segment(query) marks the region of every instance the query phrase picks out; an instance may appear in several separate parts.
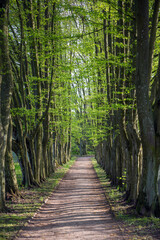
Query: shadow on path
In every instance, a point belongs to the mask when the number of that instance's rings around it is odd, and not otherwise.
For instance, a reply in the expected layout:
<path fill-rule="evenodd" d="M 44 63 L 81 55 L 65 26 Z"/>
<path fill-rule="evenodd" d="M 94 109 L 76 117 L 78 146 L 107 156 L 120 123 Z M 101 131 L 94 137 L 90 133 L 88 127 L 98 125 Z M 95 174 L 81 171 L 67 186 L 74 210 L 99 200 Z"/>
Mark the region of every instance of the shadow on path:
<path fill-rule="evenodd" d="M 92 165 L 90 157 L 83 157 L 78 159 L 60 183 L 58 188 L 41 208 L 32 220 L 20 232 L 16 240 L 25 239 L 52 240 L 76 240 L 74 239 L 83 240 L 108 240 L 106 239 L 115 240 L 127 239 L 122 234 L 116 222 L 112 216 L 101 186 Z"/>

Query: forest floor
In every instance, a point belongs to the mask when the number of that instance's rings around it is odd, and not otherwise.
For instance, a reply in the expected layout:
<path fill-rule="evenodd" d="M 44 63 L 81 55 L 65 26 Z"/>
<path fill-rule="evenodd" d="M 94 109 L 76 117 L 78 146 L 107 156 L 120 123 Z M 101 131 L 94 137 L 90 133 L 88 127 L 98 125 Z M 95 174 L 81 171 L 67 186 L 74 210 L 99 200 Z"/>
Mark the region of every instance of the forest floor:
<path fill-rule="evenodd" d="M 118 240 L 124 239 L 137 240 L 156 240 L 160 239 L 160 219 L 138 216 L 133 207 L 125 201 L 122 193 L 112 186 L 106 177 L 105 173 L 99 166 L 94 158 L 87 157 L 78 158 L 76 162 L 72 161 L 61 167 L 39 189 L 23 189 L 21 192 L 23 198 L 13 200 L 7 203 L 12 212 L 0 214 L 0 239 L 34 239 L 73 240 L 77 239 L 81 240 L 94 239 L 99 240 L 103 239 Z M 71 165 L 72 167 L 68 170 Z M 54 191 L 55 186 L 57 186 Z"/>
<path fill-rule="evenodd" d="M 94 158 L 92 158 L 92 163 L 100 181 L 104 191 L 107 201 L 108 202 L 110 206 L 111 212 L 115 219 L 117 220 L 122 232 L 125 232 L 126 237 L 128 233 L 128 235 L 130 240 L 156 240 L 160 239 L 160 218 L 150 217 L 139 215 L 136 210 L 133 204 L 126 201 L 124 193 L 114 186 L 112 186 L 109 179 L 107 179 L 105 171 L 103 170 Z"/>

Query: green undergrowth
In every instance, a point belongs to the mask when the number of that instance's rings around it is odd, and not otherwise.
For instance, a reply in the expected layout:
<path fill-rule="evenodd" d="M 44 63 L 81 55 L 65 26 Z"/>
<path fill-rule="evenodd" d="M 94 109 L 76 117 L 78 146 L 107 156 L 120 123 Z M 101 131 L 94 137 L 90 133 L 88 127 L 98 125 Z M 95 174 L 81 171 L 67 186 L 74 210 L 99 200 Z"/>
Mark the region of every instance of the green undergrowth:
<path fill-rule="evenodd" d="M 16 173 L 18 186 L 21 186 L 22 180 L 22 173 L 21 168 L 18 162 L 15 162 L 14 165 L 15 165 L 15 169 Z"/>
<path fill-rule="evenodd" d="M 21 197 L 17 198 L 13 198 L 9 200 L 7 200 L 6 205 L 9 211 L 6 213 L 0 213 L 0 240 L 7 239 L 14 239 L 14 238 L 17 233 L 27 221 L 28 220 L 32 217 L 33 217 L 35 213 L 41 206 L 45 201 L 51 194 L 58 185 L 60 181 L 64 176 L 70 167 L 72 166 L 76 159 L 74 156 L 71 160 L 62 166 L 59 166 L 53 174 L 44 182 L 43 182 L 39 188 L 35 187 L 30 189 L 22 188 L 20 190 Z M 20 170 L 18 166 L 16 166 L 16 173 L 19 177 L 18 182 L 20 182 L 21 178 L 20 180 L 21 175 Z"/>
<path fill-rule="evenodd" d="M 110 181 L 107 177 L 105 172 L 100 166 L 94 158 L 92 158 L 92 162 L 95 170 L 103 188 L 105 192 L 106 198 L 110 206 L 112 214 L 114 215 L 120 225 L 120 227 L 122 223 L 122 228 L 125 232 L 125 234 L 129 235 L 129 239 L 134 240 L 155 240 L 160 239 L 160 220 L 159 218 L 151 217 L 145 217 L 138 215 L 133 205 L 128 203 L 124 198 L 124 193 L 120 192 L 116 187 L 112 186 L 111 185 Z"/>

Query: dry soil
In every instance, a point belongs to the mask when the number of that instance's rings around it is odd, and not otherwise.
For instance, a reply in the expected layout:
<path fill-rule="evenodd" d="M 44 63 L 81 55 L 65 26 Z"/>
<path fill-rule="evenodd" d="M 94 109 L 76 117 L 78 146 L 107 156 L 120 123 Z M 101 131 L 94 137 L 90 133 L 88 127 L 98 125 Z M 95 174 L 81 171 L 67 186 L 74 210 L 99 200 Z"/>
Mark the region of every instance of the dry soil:
<path fill-rule="evenodd" d="M 106 200 L 103 190 L 92 165 L 90 157 L 82 157 L 77 159 L 77 160 L 61 181 L 58 187 L 49 198 L 46 203 L 42 206 L 36 214 L 21 231 L 20 231 L 16 240 L 26 239 L 49 240 L 91 240 L 116 240 L 129 239 L 123 235 L 118 223 L 114 218 L 110 212 L 110 208 Z"/>

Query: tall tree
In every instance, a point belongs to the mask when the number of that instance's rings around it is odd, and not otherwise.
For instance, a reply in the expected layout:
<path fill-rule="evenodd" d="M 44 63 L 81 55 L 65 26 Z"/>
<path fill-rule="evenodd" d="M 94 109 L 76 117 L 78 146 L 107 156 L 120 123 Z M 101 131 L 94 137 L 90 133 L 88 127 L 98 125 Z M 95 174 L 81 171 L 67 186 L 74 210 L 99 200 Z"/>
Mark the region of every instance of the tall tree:
<path fill-rule="evenodd" d="M 157 205 L 157 162 L 158 161 L 156 154 L 156 140 L 154 124 L 153 116 L 150 99 L 149 98 L 149 77 L 150 73 L 149 73 L 148 69 L 151 69 L 151 61 L 149 57 L 149 0 L 141 1 L 136 1 L 136 5 L 137 35 L 137 54 L 136 77 L 136 89 L 137 105 L 139 121 L 141 134 L 141 138 L 143 150 L 143 161 L 142 176 L 140 186 L 140 194 L 139 192 L 137 207 L 139 211 L 145 210 L 155 214 L 156 209 Z"/>
<path fill-rule="evenodd" d="M 13 79 L 12 74 L 10 60 L 9 56 L 8 35 L 8 20 L 9 6 L 9 2 L 10 1 L 6 0 L 0 2 L 0 211 L 3 211 L 5 207 L 5 156 L 7 144 L 7 140 L 8 130 L 10 115 L 10 108 L 12 92 Z"/>

